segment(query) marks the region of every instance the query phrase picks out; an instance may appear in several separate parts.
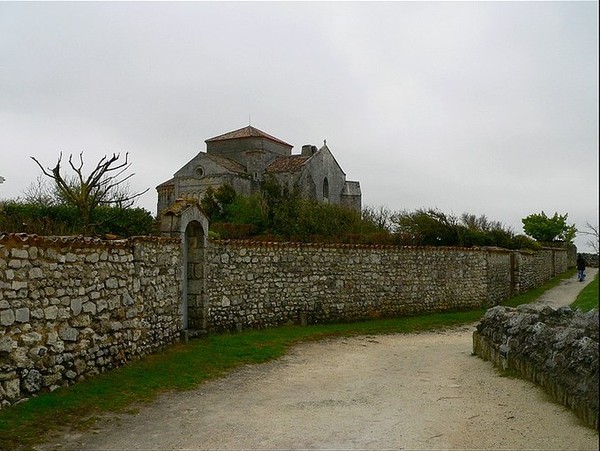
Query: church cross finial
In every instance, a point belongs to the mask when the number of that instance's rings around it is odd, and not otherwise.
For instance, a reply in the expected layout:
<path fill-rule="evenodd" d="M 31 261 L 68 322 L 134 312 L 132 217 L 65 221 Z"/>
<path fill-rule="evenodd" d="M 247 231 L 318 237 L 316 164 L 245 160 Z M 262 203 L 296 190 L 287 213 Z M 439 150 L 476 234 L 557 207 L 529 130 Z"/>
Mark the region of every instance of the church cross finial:
<path fill-rule="evenodd" d="M 326 147 L 327 142 L 326 144 L 326 139 L 324 139 L 324 144 Z"/>

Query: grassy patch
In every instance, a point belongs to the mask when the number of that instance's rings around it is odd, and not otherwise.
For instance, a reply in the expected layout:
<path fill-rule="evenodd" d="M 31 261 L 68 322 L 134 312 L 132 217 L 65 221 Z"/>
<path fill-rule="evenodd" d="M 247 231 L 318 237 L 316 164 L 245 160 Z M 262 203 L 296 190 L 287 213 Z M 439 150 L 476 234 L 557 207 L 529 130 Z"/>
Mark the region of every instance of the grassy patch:
<path fill-rule="evenodd" d="M 135 409 L 138 404 L 153 401 L 160 393 L 171 390 L 189 390 L 197 387 L 204 381 L 222 376 L 244 364 L 262 363 L 282 356 L 290 346 L 302 341 L 317 340 L 327 337 L 417 332 L 445 328 L 478 321 L 484 313 L 484 309 L 474 311 L 432 314 L 423 316 L 369 321 L 355 323 L 319 325 L 304 327 L 292 326 L 260 330 L 250 330 L 235 334 L 214 335 L 201 339 L 174 345 L 162 352 L 147 356 L 124 367 L 98 375 L 72 386 L 59 389 L 51 393 L 43 393 L 27 402 L 0 410 L 0 449 L 29 449 L 62 427 L 87 428 L 93 424 L 97 415 L 107 412 L 127 412 Z M 546 290 L 561 282 L 559 277 L 530 293 L 512 299 L 506 304 L 532 302 Z"/>
<path fill-rule="evenodd" d="M 581 310 L 585 312 L 595 309 L 598 310 L 599 306 L 599 293 L 598 272 L 593 280 L 583 288 L 583 289 L 579 294 L 574 303 L 570 304 L 572 308 Z"/>

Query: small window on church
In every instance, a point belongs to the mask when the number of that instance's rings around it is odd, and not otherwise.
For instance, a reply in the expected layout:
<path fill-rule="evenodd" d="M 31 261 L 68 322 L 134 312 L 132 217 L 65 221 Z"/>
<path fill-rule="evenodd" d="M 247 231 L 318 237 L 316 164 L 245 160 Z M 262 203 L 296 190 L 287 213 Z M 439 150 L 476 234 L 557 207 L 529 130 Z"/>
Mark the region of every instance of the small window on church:
<path fill-rule="evenodd" d="M 329 184 L 327 178 L 325 178 L 323 182 L 323 200 L 326 202 L 328 202 L 329 198 Z"/>
<path fill-rule="evenodd" d="M 204 176 L 204 172 L 205 174 L 203 167 L 199 166 L 195 168 L 195 173 L 197 177 L 201 177 Z"/>

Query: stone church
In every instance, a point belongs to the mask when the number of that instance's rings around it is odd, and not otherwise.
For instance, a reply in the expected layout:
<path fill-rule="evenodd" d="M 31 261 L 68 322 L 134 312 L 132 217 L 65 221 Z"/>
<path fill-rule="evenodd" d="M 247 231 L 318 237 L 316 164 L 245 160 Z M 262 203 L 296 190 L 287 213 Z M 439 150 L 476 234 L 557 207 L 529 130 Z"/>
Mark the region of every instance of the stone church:
<path fill-rule="evenodd" d="M 293 146 L 252 126 L 248 126 L 206 140 L 206 152 L 200 152 L 174 174 L 173 178 L 157 186 L 159 214 L 170 206 L 179 198 L 194 198 L 199 200 L 208 187 L 217 188 L 224 184 L 230 184 L 239 194 L 250 195 L 259 191 L 261 181 L 270 176 L 274 177 L 282 184 L 299 187 L 303 196 L 320 201 L 347 206 L 361 211 L 361 191 L 359 181 L 346 181 L 346 175 L 325 142 L 321 148 L 311 145 L 304 145 L 300 154 L 292 154 Z"/>

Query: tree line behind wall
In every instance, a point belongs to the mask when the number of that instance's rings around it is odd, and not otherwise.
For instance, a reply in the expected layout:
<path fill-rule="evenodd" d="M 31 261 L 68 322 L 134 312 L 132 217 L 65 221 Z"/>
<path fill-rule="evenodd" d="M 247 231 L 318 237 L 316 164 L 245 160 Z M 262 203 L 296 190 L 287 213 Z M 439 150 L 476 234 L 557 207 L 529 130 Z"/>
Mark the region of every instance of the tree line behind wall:
<path fill-rule="evenodd" d="M 498 221 L 492 221 L 483 216 L 464 214 L 459 217 L 448 215 L 436 209 L 422 209 L 411 212 L 405 211 L 395 212 L 383 207 L 366 207 L 361 212 L 338 205 L 327 204 L 302 197 L 298 188 L 281 185 L 274 178 L 264 182 L 261 192 L 250 196 L 238 195 L 231 186 L 224 185 L 217 189 L 209 189 L 200 203 L 211 224 L 210 234 L 213 238 L 338 243 L 414 245 L 423 246 L 496 246 L 511 249 L 536 248 L 540 245 L 534 240 L 524 235 L 518 235 Z"/>
<path fill-rule="evenodd" d="M 214 238 L 232 239 L 287 240 L 285 241 L 436 246 L 496 246 L 511 249 L 534 248 L 539 246 L 537 232 L 544 232 L 549 238 L 556 226 L 566 228 L 566 215 L 547 218 L 544 213 L 524 218 L 525 232 L 534 239 L 518 234 L 497 221 L 491 221 L 484 216 L 466 214 L 456 217 L 434 209 L 394 212 L 384 207 L 366 207 L 361 212 L 341 206 L 317 202 L 303 197 L 298 188 L 279 184 L 274 177 L 262 182 L 261 190 L 253 196 L 240 195 L 228 184 L 215 189 L 209 188 L 201 201 L 201 205 L 211 224 L 211 233 Z M 25 192 L 25 201 L 16 200 L 0 202 L 0 232 L 22 232 L 41 235 L 131 236 L 157 234 L 156 221 L 149 212 L 141 208 L 132 208 L 134 200 L 148 190 L 137 193 L 131 192 L 126 182 L 133 174 L 125 175 L 130 166 L 126 154 L 123 162 L 119 154 L 103 157 L 86 177 L 83 171 L 83 153 L 77 158 L 69 155 L 67 168 L 71 169 L 72 175 L 62 174 L 62 153 L 53 168 L 46 168 L 32 156 L 44 175 Z M 546 240 L 551 242 L 556 238 L 571 242 L 572 236 L 560 235 Z M 575 228 L 569 229 L 574 235 Z"/>

